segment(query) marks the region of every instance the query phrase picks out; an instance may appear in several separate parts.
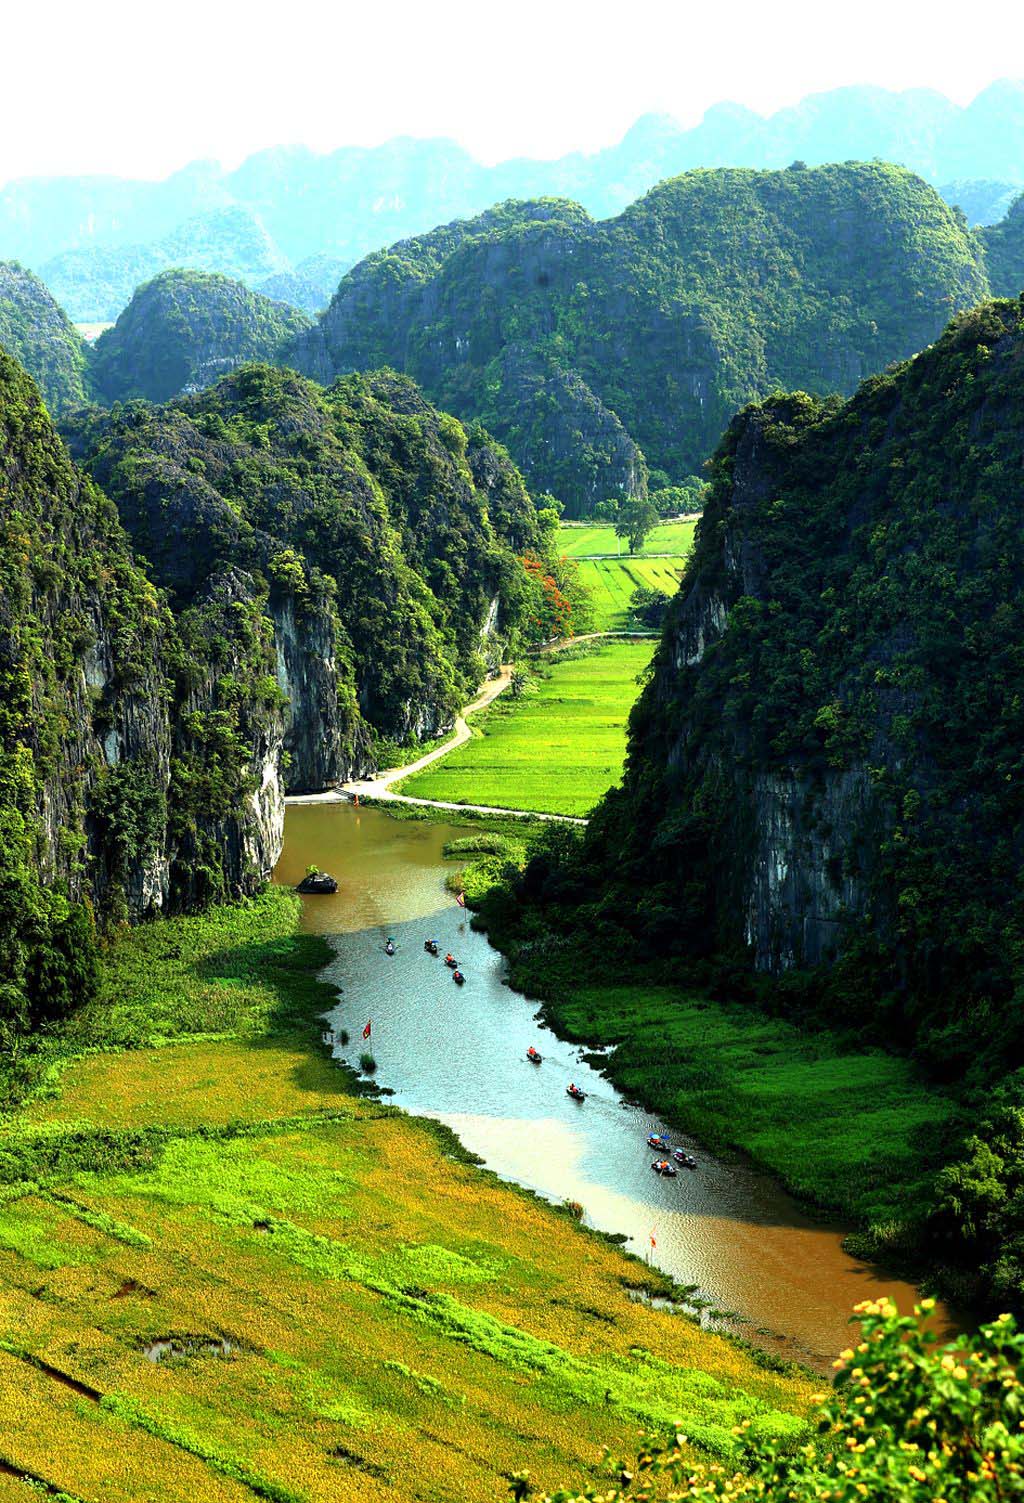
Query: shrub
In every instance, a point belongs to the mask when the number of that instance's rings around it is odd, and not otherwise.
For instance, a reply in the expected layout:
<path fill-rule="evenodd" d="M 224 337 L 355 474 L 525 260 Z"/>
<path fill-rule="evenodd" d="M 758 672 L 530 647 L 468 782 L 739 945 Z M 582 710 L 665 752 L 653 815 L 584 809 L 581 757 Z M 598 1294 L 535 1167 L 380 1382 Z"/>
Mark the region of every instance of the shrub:
<path fill-rule="evenodd" d="M 1024 1494 L 1024 1386 L 1021 1379 L 1024 1340 L 1009 1314 L 944 1346 L 918 1322 L 935 1304 L 924 1300 L 913 1317 L 901 1318 L 893 1305 L 886 1299 L 857 1306 L 862 1339 L 836 1359 L 836 1387 L 815 1412 L 817 1440 L 795 1448 L 756 1439 L 756 1416 L 736 1427 L 736 1467 L 694 1463 L 685 1434 L 646 1438 L 634 1464 L 608 1460 L 617 1482 L 601 1495 L 605 1503 L 676 1496 L 705 1501 L 727 1498 L 763 1499 L 771 1503 L 872 1503 L 998 1503 Z M 510 1483 L 513 1498 L 530 1496 L 529 1474 L 519 1472 Z M 574 1503 L 595 1493 L 558 1492 L 545 1503 Z"/>

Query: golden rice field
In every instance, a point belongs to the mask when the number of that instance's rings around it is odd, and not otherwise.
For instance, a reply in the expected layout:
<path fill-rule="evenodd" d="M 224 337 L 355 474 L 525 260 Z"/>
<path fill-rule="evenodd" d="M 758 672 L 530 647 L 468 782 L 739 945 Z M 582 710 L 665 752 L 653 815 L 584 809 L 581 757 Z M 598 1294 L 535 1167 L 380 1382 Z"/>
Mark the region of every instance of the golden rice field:
<path fill-rule="evenodd" d="M 446 1132 L 356 1093 L 319 1050 L 315 1022 L 300 1033 L 286 989 L 297 914 L 292 896 L 278 893 L 249 909 L 237 955 L 214 920 L 180 919 L 141 930 L 145 964 L 128 935 L 110 958 L 109 998 L 119 998 L 121 1031 L 128 1032 L 132 985 L 143 986 L 168 1035 L 176 996 L 190 1040 L 88 1053 L 67 1064 L 54 1087 L 0 1126 L 0 1498 L 30 1496 L 24 1477 L 80 1503 L 270 1498 L 278 1503 L 341 1503 L 345 1500 L 496 1500 L 506 1495 L 508 1474 L 526 1466 L 541 1487 L 591 1479 L 601 1445 L 628 1448 L 640 1428 L 678 1421 L 701 1450 L 727 1455 L 743 1417 L 764 1433 L 794 1434 L 811 1385 L 764 1370 L 737 1346 L 628 1298 L 646 1270 L 563 1215 L 472 1166 Z M 207 1012 L 222 1020 L 224 991 L 234 996 L 238 1034 L 203 1029 Z"/>

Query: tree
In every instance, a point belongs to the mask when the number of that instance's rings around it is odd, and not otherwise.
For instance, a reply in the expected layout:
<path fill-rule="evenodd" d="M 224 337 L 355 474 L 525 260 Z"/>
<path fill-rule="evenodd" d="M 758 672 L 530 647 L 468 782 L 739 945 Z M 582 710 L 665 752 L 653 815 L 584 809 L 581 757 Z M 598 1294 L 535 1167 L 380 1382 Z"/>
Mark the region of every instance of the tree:
<path fill-rule="evenodd" d="M 647 497 L 625 500 L 620 506 L 614 524 L 614 531 L 618 537 L 628 539 L 629 553 L 634 554 L 640 552 L 648 535 L 660 519 L 657 509 Z"/>
<path fill-rule="evenodd" d="M 629 603 L 629 621 L 632 626 L 648 629 L 661 629 L 669 601 L 669 597 L 657 588 L 646 586 L 639 586 L 634 590 Z"/>

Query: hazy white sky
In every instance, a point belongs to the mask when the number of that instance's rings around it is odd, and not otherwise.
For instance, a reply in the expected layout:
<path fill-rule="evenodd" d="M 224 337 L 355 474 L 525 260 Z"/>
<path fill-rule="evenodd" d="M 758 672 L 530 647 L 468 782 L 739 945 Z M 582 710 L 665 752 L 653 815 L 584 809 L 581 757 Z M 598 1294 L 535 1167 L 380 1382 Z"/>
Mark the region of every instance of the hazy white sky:
<path fill-rule="evenodd" d="M 15 0 L 4 7 L 0 101 L 0 182 L 26 174 L 98 171 L 159 177 L 197 156 L 235 164 L 250 151 L 272 144 L 303 143 L 318 149 L 379 142 L 395 134 L 448 135 L 487 162 L 518 154 L 553 156 L 574 148 L 593 149 L 617 140 L 637 115 L 655 109 L 696 124 L 707 105 L 729 98 L 766 113 L 812 92 L 848 83 L 935 88 L 964 104 L 996 76 L 1024 76 L 1024 6 L 975 0 L 967 7 L 930 0 L 860 0 L 855 6 L 822 0 L 629 0 L 617 5 L 560 0 L 358 0 L 275 0 L 169 0 L 49 0 Z"/>

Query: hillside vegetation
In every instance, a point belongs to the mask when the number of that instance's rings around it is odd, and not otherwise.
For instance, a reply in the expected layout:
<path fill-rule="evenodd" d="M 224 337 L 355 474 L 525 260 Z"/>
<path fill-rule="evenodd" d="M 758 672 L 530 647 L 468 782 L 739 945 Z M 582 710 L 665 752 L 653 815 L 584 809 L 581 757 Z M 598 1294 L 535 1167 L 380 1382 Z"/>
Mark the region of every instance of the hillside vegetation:
<path fill-rule="evenodd" d="M 93 993 L 97 928 L 253 892 L 268 878 L 281 848 L 285 788 L 318 789 L 372 767 L 393 741 L 417 742 L 446 727 L 485 669 L 524 637 L 566 627 L 572 606 L 555 585 L 544 551 L 556 518 L 539 516 L 508 456 L 478 428 L 470 432 L 429 406 L 405 377 L 348 378 L 329 394 L 289 372 L 251 365 L 212 389 L 167 407 L 125 403 L 108 415 L 93 407 L 68 420 L 67 436 L 90 476 L 72 462 L 28 376 L 0 352 L 0 890 L 0 939 L 7 962 L 0 986 L 0 1034 L 6 1045 L 65 1015 Z"/>
<path fill-rule="evenodd" d="M 115 324 L 98 338 L 92 356 L 92 377 L 99 396 L 106 404 L 135 397 L 162 403 L 184 390 L 202 389 L 246 361 L 272 361 L 284 344 L 310 322 L 299 310 L 272 301 L 226 277 L 205 272 L 173 270 L 161 273 L 139 288 Z"/>
<path fill-rule="evenodd" d="M 563 845 L 537 855 L 516 888 L 518 907 L 494 899 L 493 918 L 514 953 L 537 954 L 538 929 L 555 969 L 580 929 L 654 963 L 654 972 L 833 1033 L 841 1053 L 854 1041 L 909 1055 L 936 1092 L 957 1104 L 959 1128 L 940 1134 L 896 1127 L 929 1176 L 925 1206 L 874 1227 L 875 1246 L 926 1251 L 980 1298 L 1019 1304 L 1024 1296 L 1020 1188 L 1024 1171 L 1024 1025 L 1019 904 L 1022 807 L 1016 772 L 1021 734 L 1024 567 L 1017 513 L 1022 459 L 1017 415 L 1024 400 L 1024 303 L 993 302 L 960 317 L 930 351 L 863 386 L 850 403 L 781 396 L 737 416 L 714 460 L 712 493 L 648 683 L 632 718 L 625 779 L 596 812 L 581 850 Z M 853 1207 L 839 1183 L 834 1203 Z"/>
<path fill-rule="evenodd" d="M 674 481 L 697 472 L 737 407 L 780 386 L 849 393 L 863 377 L 931 342 L 953 311 L 976 302 L 989 290 L 979 246 L 963 222 L 923 181 L 894 166 L 850 163 L 811 169 L 798 164 L 783 172 L 702 169 L 662 183 L 614 219 L 595 224 L 580 206 L 563 200 L 512 203 L 371 256 L 347 274 L 316 328 L 298 339 L 288 359 L 322 380 L 342 371 L 388 364 L 414 375 L 431 397 L 463 417 L 478 417 L 507 445 L 536 489 L 553 491 L 577 517 L 608 496 L 642 493 L 649 466 Z"/>
<path fill-rule="evenodd" d="M 534 594 L 519 558 L 541 541 L 536 511 L 508 457 L 479 430 L 470 433 L 426 403 L 410 380 L 386 374 L 348 378 L 328 392 L 290 372 L 249 365 L 201 394 L 184 397 L 165 407 L 129 406 L 110 415 L 94 413 L 69 432 L 73 450 L 116 503 L 137 547 L 175 599 L 189 600 L 211 572 L 230 564 L 258 568 L 269 582 L 278 648 L 297 665 L 287 672 L 294 698 L 291 786 L 322 787 L 345 769 L 369 762 L 368 736 L 414 740 L 443 728 L 520 625 Z M 316 692 L 302 663 L 312 648 L 330 682 Z M 337 755 L 328 755 L 331 738 L 339 738 Z M 321 698 L 333 694 L 333 711 Z"/>
<path fill-rule="evenodd" d="M 1004 220 L 980 232 L 980 237 L 985 248 L 987 270 L 992 291 L 998 297 L 1019 297 L 1024 291 L 1024 193 L 1015 199 Z"/>
<path fill-rule="evenodd" d="M 58 413 L 82 404 L 92 395 L 89 371 L 90 353 L 84 341 L 46 287 L 37 277 L 16 262 L 0 261 L 0 349 L 5 351 L 34 377 L 50 410 Z"/>

